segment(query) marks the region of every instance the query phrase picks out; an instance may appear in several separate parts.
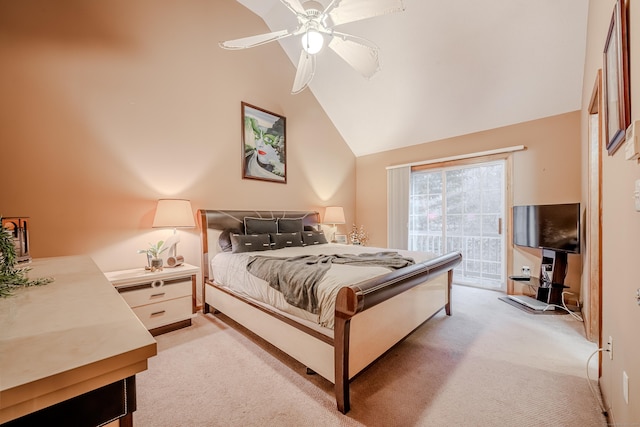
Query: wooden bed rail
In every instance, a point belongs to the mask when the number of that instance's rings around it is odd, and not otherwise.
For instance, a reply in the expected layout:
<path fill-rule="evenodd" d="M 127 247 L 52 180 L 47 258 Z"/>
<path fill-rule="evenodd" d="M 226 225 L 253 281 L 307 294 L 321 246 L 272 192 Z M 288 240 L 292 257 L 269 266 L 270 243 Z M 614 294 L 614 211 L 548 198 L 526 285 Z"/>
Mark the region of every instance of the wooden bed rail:
<path fill-rule="evenodd" d="M 353 316 L 425 282 L 429 279 L 445 272 L 448 272 L 447 285 L 447 293 L 446 314 L 450 315 L 450 303 L 453 268 L 461 262 L 463 256 L 458 252 L 453 252 L 377 277 L 340 289 L 336 300 L 334 330 L 335 382 L 335 392 L 338 410 L 343 413 L 347 413 L 350 409 L 349 380 L 349 363 L 350 325 Z"/>
<path fill-rule="evenodd" d="M 372 307 L 417 285 L 445 271 L 452 269 L 462 261 L 462 255 L 458 252 L 451 252 L 433 259 L 427 260 L 399 270 L 395 270 L 387 274 L 380 276 L 343 288 L 338 292 L 335 309 L 346 317 L 350 317 L 368 308 Z"/>

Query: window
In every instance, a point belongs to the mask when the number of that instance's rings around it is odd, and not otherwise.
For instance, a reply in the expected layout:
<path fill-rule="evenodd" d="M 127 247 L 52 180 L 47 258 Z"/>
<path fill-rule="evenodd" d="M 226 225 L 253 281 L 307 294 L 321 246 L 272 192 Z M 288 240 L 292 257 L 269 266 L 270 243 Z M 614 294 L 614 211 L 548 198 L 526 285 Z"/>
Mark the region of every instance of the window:
<path fill-rule="evenodd" d="M 463 261 L 454 271 L 454 283 L 463 284 L 494 289 L 505 289 L 505 242 L 502 226 L 505 210 L 505 160 L 498 160 L 484 163 L 436 168 L 417 167 L 412 169 L 410 184 L 409 217 L 408 237 L 410 250 L 426 251 L 440 254 L 452 251 L 460 251 L 463 255 Z"/>

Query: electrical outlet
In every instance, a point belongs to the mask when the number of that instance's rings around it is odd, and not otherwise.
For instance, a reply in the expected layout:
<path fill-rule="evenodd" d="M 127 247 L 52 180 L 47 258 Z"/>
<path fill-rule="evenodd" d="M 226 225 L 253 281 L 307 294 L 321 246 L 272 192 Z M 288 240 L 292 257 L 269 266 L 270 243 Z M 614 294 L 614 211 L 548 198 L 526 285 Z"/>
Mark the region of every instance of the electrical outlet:
<path fill-rule="evenodd" d="M 609 355 L 610 360 L 613 360 L 613 340 L 612 336 L 609 336 L 609 337 L 607 345 L 607 351 Z"/>
<path fill-rule="evenodd" d="M 622 386 L 623 384 L 623 396 L 626 403 L 627 405 L 629 402 L 629 379 L 627 374 L 626 371 L 623 371 Z"/>

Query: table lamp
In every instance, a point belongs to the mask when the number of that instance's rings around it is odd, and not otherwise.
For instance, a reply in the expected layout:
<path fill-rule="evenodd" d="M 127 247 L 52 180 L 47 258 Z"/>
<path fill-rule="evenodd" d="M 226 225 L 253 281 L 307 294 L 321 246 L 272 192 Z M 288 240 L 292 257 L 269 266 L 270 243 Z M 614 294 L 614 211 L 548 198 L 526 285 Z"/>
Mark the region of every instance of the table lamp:
<path fill-rule="evenodd" d="M 331 242 L 334 243 L 336 242 L 335 237 L 337 224 L 345 224 L 345 220 L 344 211 L 342 207 L 332 206 L 325 208 L 324 223 L 327 224 L 331 224 L 333 228 L 333 233 Z"/>
<path fill-rule="evenodd" d="M 164 242 L 164 246 L 170 248 L 170 255 L 166 263 L 172 267 L 178 266 L 183 262 L 183 258 L 177 255 L 177 244 L 180 240 L 176 230 L 178 227 L 183 228 L 191 228 L 195 227 L 195 221 L 191 205 L 189 200 L 179 199 L 159 199 L 157 205 L 152 227 L 155 228 L 173 228 L 173 235 Z"/>

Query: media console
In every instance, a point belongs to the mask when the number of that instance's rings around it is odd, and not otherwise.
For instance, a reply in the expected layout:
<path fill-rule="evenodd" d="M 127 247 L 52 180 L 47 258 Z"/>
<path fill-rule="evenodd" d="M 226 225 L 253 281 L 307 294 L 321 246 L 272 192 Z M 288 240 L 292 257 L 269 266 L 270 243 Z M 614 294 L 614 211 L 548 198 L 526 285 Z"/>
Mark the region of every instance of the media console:
<path fill-rule="evenodd" d="M 567 253 L 565 252 L 542 248 L 542 259 L 540 276 L 545 282 L 558 285 L 564 285 L 564 280 L 566 276 L 568 264 L 567 259 Z"/>
<path fill-rule="evenodd" d="M 548 304 L 563 305 L 563 290 L 568 287 L 564 285 L 568 264 L 568 254 L 579 254 L 581 246 L 580 229 L 580 203 L 566 203 L 562 204 L 512 206 L 513 244 L 517 246 L 541 249 L 542 255 L 539 278 L 533 277 L 518 282 L 534 287 L 537 300 Z M 508 293 L 513 293 L 513 282 L 509 282 Z M 511 280 L 519 280 L 519 276 L 511 276 Z"/>
<path fill-rule="evenodd" d="M 536 294 L 535 299 L 546 304 L 562 305 L 562 293 L 567 286 L 561 283 L 553 283 L 545 282 L 544 280 L 537 277 L 531 277 L 528 279 L 523 279 L 518 276 L 510 276 L 509 279 L 514 280 L 521 284 L 529 286 L 534 290 Z"/>

